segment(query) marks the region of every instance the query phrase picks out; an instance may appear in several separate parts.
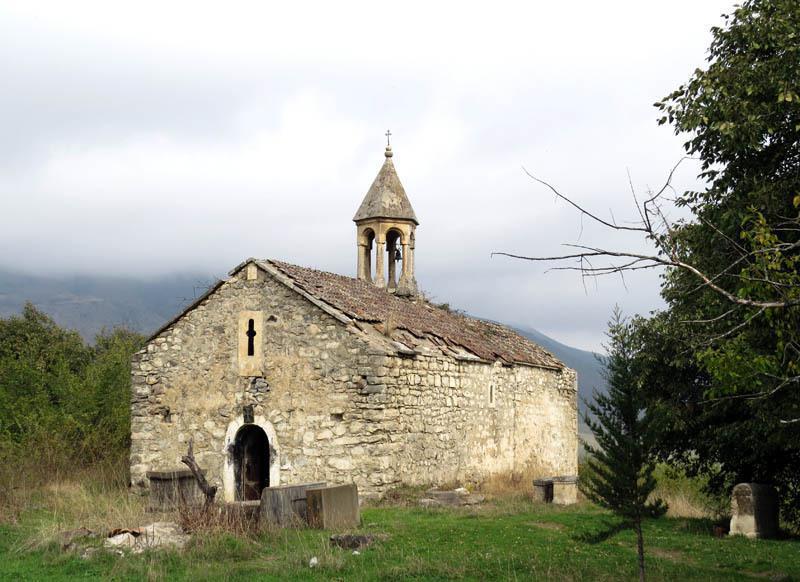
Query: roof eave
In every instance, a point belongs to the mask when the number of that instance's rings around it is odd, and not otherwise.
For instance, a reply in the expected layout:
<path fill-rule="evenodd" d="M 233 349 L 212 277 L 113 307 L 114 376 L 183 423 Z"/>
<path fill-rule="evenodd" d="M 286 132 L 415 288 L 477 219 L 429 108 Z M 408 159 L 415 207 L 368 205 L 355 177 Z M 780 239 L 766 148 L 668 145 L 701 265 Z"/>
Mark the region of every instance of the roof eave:
<path fill-rule="evenodd" d="M 146 343 L 150 343 L 151 342 L 181 319 L 187 314 L 198 306 L 220 288 L 227 280 L 219 279 L 200 296 L 188 305 L 175 316 L 159 328 L 147 338 Z"/>
<path fill-rule="evenodd" d="M 412 223 L 417 226 L 420 224 L 416 217 L 417 216 L 409 217 L 399 217 L 387 215 L 378 215 L 359 218 L 357 213 L 352 220 L 358 225 L 372 221 L 379 220 L 384 220 L 398 222 L 403 222 Z"/>

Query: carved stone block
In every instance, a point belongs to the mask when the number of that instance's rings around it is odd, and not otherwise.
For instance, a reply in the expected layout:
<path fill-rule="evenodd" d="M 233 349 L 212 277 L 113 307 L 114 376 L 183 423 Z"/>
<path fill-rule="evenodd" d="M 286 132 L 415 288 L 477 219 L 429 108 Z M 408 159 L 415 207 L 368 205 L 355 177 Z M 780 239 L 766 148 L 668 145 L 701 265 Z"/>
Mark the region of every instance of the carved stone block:
<path fill-rule="evenodd" d="M 730 526 L 730 535 L 743 535 L 749 538 L 775 538 L 778 533 L 778 499 L 776 491 L 771 485 L 752 483 L 740 483 L 733 488 L 731 505 L 732 515 Z"/>

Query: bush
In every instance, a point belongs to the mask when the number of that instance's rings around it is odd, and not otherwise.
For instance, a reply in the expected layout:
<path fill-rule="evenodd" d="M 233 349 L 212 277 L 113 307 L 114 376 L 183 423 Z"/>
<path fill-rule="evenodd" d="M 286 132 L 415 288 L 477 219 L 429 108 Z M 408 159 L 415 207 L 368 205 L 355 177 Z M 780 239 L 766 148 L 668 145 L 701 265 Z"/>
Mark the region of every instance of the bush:
<path fill-rule="evenodd" d="M 94 346 L 87 345 L 77 333 L 62 328 L 31 304 L 27 304 L 21 315 L 0 320 L 0 492 L 0 506 L 8 507 L 13 501 L 15 490 L 50 481 L 56 476 L 83 470 L 94 464 L 124 466 L 121 460 L 127 458 L 130 434 L 130 357 L 143 345 L 144 337 L 125 329 L 116 329 L 98 335 Z"/>

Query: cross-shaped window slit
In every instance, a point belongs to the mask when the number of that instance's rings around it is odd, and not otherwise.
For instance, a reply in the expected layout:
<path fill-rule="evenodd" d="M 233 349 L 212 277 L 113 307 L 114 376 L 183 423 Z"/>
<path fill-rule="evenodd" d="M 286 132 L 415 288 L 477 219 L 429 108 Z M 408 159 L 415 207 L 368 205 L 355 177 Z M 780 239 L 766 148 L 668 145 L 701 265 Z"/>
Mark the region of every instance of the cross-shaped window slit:
<path fill-rule="evenodd" d="M 248 356 L 254 356 L 254 339 L 257 334 L 254 328 L 254 319 L 249 319 L 248 324 L 248 329 L 246 333 L 248 340 Z"/>

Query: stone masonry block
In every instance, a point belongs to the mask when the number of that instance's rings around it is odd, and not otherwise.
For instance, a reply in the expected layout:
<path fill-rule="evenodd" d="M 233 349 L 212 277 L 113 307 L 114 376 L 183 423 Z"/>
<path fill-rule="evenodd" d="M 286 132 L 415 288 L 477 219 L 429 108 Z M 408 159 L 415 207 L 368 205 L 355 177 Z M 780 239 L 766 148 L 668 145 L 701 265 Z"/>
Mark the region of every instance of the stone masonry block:
<path fill-rule="evenodd" d="M 730 524 L 730 535 L 743 535 L 749 538 L 775 538 L 778 533 L 778 498 L 775 490 L 771 485 L 752 483 L 742 483 L 735 486 L 732 493 L 732 518 Z"/>
<path fill-rule="evenodd" d="M 553 484 L 553 497 L 552 499 L 554 504 L 565 505 L 575 504 L 577 501 L 577 476 L 560 476 L 552 478 Z"/>
<path fill-rule="evenodd" d="M 259 528 L 264 529 L 275 525 L 285 527 L 305 525 L 308 521 L 307 510 L 307 489 L 314 487 L 326 487 L 326 482 L 311 483 L 273 487 L 267 487 L 262 490 L 259 518 Z"/>
<path fill-rule="evenodd" d="M 306 493 L 307 500 L 308 522 L 311 527 L 326 529 L 344 529 L 357 527 L 360 523 L 360 518 L 357 486 L 353 484 L 309 489 Z"/>

